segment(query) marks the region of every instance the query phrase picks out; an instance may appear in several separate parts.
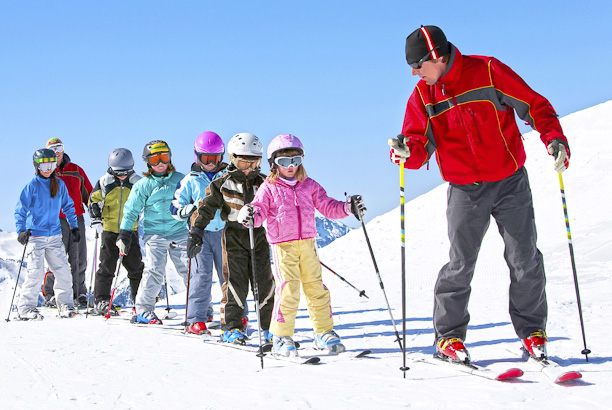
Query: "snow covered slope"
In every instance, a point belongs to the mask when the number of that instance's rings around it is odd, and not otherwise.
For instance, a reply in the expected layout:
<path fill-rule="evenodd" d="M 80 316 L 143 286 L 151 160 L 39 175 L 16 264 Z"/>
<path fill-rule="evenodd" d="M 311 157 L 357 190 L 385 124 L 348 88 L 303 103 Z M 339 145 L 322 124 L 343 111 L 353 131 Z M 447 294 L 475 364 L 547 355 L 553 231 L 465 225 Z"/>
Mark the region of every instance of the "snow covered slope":
<path fill-rule="evenodd" d="M 612 268 L 612 218 L 609 210 L 612 192 L 609 168 L 609 142 L 612 137 L 612 100 L 561 119 L 572 150 L 571 168 L 563 174 L 580 286 L 588 346 L 593 352 L 587 364 L 579 352 L 583 349 L 557 174 L 552 169 L 552 161 L 536 133 L 526 134 L 527 163 L 535 204 L 540 248 L 544 255 L 548 281 L 550 355 L 561 363 L 583 372 L 584 378 L 567 386 L 554 385 L 538 372 L 519 361 L 506 350 L 519 347 L 507 313 L 507 270 L 503 258 L 503 246 L 493 222 L 482 248 L 473 284 L 467 345 L 476 364 L 496 369 L 520 366 L 526 372 L 521 382 L 509 383 L 490 381 L 416 361 L 433 353 L 433 333 L 431 323 L 432 291 L 438 270 L 447 260 L 448 244 L 445 219 L 446 187 L 442 185 L 406 204 L 407 328 L 408 371 L 405 380 L 399 368 L 403 363 L 387 308 L 361 229 L 353 230 L 320 251 L 321 260 L 371 297 L 366 299 L 324 269 L 323 278 L 331 291 L 336 329 L 349 350 L 372 349 L 372 357 L 358 360 L 325 357 L 318 366 L 299 366 L 266 359 L 263 371 L 256 356 L 252 354 L 203 343 L 197 339 L 170 334 L 158 328 L 133 327 L 123 321 L 80 316 L 71 320 L 59 320 L 49 313 L 43 322 L 0 322 L 0 398 L 3 408 L 68 409 L 231 409 L 235 408 L 290 409 L 490 409 L 546 408 L 565 409 L 609 409 L 612 403 L 612 394 L 606 383 L 612 382 L 609 321 L 612 302 L 610 275 Z M 366 226 L 393 314 L 401 333 L 401 293 L 399 208 L 373 219 Z M 7 314 L 14 283 L 15 268 L 23 250 L 16 241 L 15 233 L 1 232 L 0 237 L 0 276 L 11 276 L 0 283 L 0 313 Z M 303 302 L 297 318 L 296 339 L 311 346 L 310 323 Z M 184 293 L 171 296 L 171 304 L 183 314 Z M 398 178 L 397 168 L 389 166 L 388 178 Z M 395 191 L 389 195 L 390 205 L 400 202 Z M 219 299 L 219 288 L 214 286 L 215 298 Z M 180 318 L 166 323 L 180 324 Z"/>

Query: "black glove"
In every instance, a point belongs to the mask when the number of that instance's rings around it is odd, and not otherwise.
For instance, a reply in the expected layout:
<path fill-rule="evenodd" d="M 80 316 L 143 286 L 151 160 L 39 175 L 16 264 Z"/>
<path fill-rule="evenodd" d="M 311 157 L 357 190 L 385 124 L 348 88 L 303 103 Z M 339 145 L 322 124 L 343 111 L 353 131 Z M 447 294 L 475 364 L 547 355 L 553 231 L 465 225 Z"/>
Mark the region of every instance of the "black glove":
<path fill-rule="evenodd" d="M 116 244 L 119 250 L 120 255 L 127 255 L 129 251 L 133 235 L 132 236 L 132 231 L 126 230 L 120 230 L 117 239 Z"/>
<path fill-rule="evenodd" d="M 31 234 L 29 230 L 28 230 L 18 234 L 18 239 L 17 237 L 18 242 L 22 245 L 26 245 L 28 241 Z"/>
<path fill-rule="evenodd" d="M 76 228 L 72 228 L 71 231 L 73 242 L 79 242 L 81 238 L 80 232 L 78 227 Z"/>
<path fill-rule="evenodd" d="M 190 259 L 196 256 L 201 250 L 203 242 L 203 229 L 193 226 L 188 236 L 187 245 L 187 255 Z"/>
<path fill-rule="evenodd" d="M 349 197 L 347 202 L 351 205 L 351 211 L 355 217 L 360 221 L 367 209 L 364 202 L 362 195 L 354 195 Z"/>

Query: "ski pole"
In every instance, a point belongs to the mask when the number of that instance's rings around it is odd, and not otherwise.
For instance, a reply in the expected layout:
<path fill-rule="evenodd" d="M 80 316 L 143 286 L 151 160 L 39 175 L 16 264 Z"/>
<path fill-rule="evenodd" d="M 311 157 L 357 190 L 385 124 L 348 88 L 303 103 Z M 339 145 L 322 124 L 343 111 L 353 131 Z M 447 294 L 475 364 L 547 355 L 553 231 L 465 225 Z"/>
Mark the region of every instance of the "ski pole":
<path fill-rule="evenodd" d="M 404 207 L 405 203 L 404 186 L 404 163 L 399 163 L 400 173 L 400 217 L 401 239 L 401 266 L 402 278 L 401 282 L 402 292 L 402 322 L 403 340 L 406 341 L 406 281 L 405 246 L 405 212 Z M 400 369 L 403 373 L 405 379 L 406 377 L 406 371 L 410 369 L 406 365 L 406 346 L 404 341 L 403 348 L 403 365 Z"/>
<path fill-rule="evenodd" d="M 361 297 L 365 297 L 369 299 L 369 297 L 365 294 L 365 290 L 360 290 L 354 286 L 343 277 L 330 268 L 322 262 L 320 260 L 320 264 L 324 267 L 343 281 L 350 286 L 359 292 L 359 296 Z"/>
<path fill-rule="evenodd" d="M 113 305 L 113 301 L 116 289 L 120 269 L 124 255 L 120 254 L 119 255 L 118 265 L 115 274 L 114 282 L 108 309 L 106 314 L 103 316 L 108 320 L 111 316 L 110 312 L 111 310 Z"/>
<path fill-rule="evenodd" d="M 569 249 L 573 274 L 576 295 L 580 321 L 584 348 L 580 353 L 586 356 L 584 357 L 588 363 L 588 354 L 592 353 L 587 347 L 584 325 L 578 281 L 574 255 L 568 214 L 565 194 L 563 181 L 561 173 L 559 173 L 559 178 L 562 201 L 564 213 L 567 232 Z"/>
<path fill-rule="evenodd" d="M 5 320 L 8 322 L 10 321 L 10 314 L 12 310 L 17 287 L 18 287 L 18 283 L 25 256 L 26 251 L 29 240 L 30 234 L 30 230 L 28 230 L 28 237 L 26 238 L 26 242 L 24 246 L 24 249 L 16 281 L 14 292 L 11 301 L 11 303 L 7 317 Z"/>
<path fill-rule="evenodd" d="M 391 319 L 392 324 L 396 335 L 396 340 L 399 344 L 401 350 L 403 351 L 403 348 L 401 336 L 400 336 L 395 323 L 390 306 L 379 271 L 375 258 L 367 232 L 367 231 L 360 212 L 358 210 L 357 214 L 363 230 L 369 250 L 374 266 L 376 274 L 378 278 L 379 284 L 384 296 Z"/>
<path fill-rule="evenodd" d="M 256 273 L 255 245 L 254 238 L 254 227 L 253 210 L 254 209 L 250 208 L 251 221 L 248 228 L 249 230 L 250 248 L 251 258 L 251 262 L 253 281 L 253 291 L 255 302 L 256 311 L 258 326 L 259 350 L 258 357 L 260 357 L 262 370 L 264 366 L 263 358 L 265 355 L 263 352 L 261 325 L 260 313 L 258 285 Z"/>
<path fill-rule="evenodd" d="M 99 235 L 97 231 L 95 237 L 94 252 L 94 256 L 90 281 L 89 292 L 87 300 L 86 317 L 88 319 L 88 315 L 90 306 L 90 298 L 94 298 L 93 291 L 94 279 L 95 271 L 97 263 L 98 251 L 98 239 Z"/>
<path fill-rule="evenodd" d="M 189 258 L 188 263 L 188 274 L 186 292 L 185 315 L 185 319 L 183 324 L 184 326 L 184 333 L 187 333 L 189 323 L 187 322 L 188 316 L 188 305 L 189 297 L 190 281 L 192 261 L 192 258 Z M 186 249 L 186 245 L 180 245 L 175 242 L 170 242 L 170 248 Z"/>

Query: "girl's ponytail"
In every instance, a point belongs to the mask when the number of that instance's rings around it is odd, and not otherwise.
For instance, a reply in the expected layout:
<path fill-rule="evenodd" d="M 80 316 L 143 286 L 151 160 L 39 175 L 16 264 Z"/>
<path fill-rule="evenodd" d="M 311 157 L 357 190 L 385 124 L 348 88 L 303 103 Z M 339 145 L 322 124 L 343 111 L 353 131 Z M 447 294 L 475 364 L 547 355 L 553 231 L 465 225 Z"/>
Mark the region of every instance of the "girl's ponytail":
<path fill-rule="evenodd" d="M 58 192 L 59 190 L 59 184 L 56 177 L 55 172 L 53 172 L 49 178 L 50 180 L 50 190 L 51 196 L 53 199 Z"/>

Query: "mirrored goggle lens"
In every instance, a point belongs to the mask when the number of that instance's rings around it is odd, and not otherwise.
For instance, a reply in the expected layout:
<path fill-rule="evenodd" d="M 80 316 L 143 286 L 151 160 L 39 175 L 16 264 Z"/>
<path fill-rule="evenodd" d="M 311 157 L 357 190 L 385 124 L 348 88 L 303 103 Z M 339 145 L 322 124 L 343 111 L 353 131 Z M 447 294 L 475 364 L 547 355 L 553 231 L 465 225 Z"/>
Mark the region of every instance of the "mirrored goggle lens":
<path fill-rule="evenodd" d="M 49 146 L 48 148 L 56 153 L 64 152 L 64 148 L 63 144 L 59 143 L 58 144 L 54 144 Z"/>
<path fill-rule="evenodd" d="M 258 168 L 261 162 L 261 158 L 254 159 L 256 160 L 238 159 L 236 162 L 236 167 L 241 170 L 254 169 Z"/>
<path fill-rule="evenodd" d="M 300 155 L 296 155 L 298 156 L 286 157 L 277 157 L 274 162 L 281 167 L 286 168 L 293 167 L 297 167 L 302 163 L 303 159 L 304 158 Z"/>
<path fill-rule="evenodd" d="M 45 172 L 52 171 L 56 169 L 57 163 L 55 162 L 43 162 L 45 163 L 41 163 L 38 165 L 38 169 L 42 172 Z"/>
<path fill-rule="evenodd" d="M 210 164 L 217 164 L 221 162 L 222 156 L 222 154 L 212 154 L 200 153 L 202 154 L 198 154 L 199 161 L 203 164 L 205 165 Z"/>
<path fill-rule="evenodd" d="M 170 163 L 171 155 L 167 152 L 163 153 L 155 154 L 149 156 L 147 159 L 149 164 L 152 165 L 157 165 L 161 162 L 165 163 L 166 164 Z"/>

